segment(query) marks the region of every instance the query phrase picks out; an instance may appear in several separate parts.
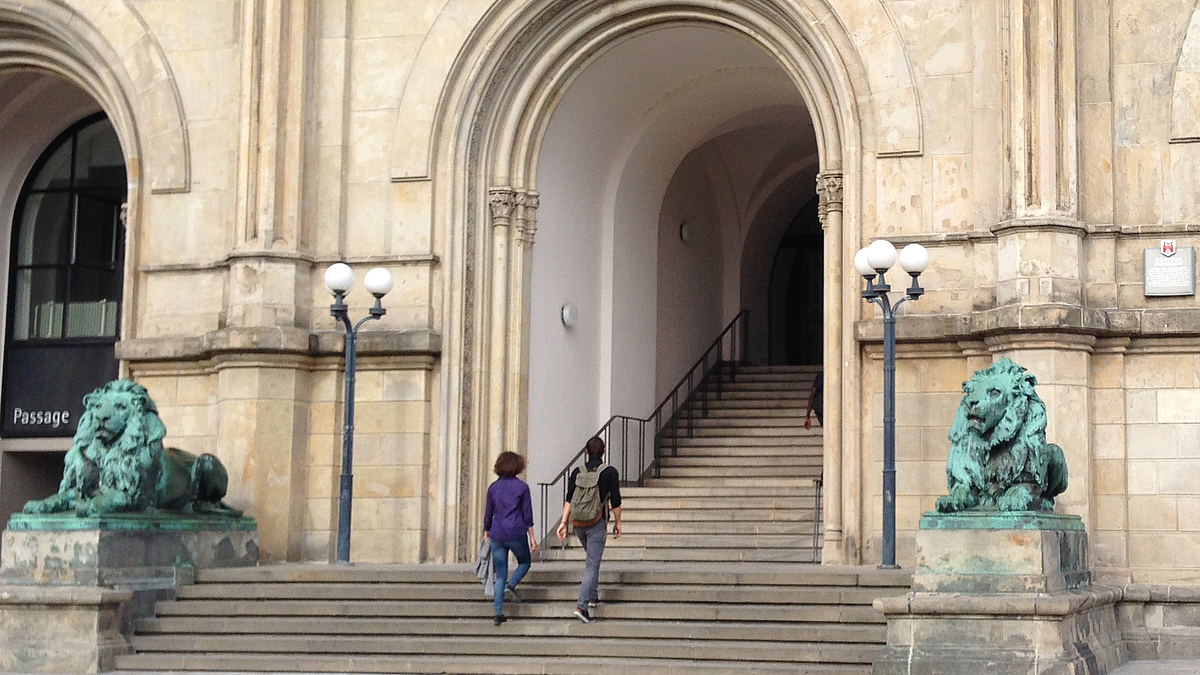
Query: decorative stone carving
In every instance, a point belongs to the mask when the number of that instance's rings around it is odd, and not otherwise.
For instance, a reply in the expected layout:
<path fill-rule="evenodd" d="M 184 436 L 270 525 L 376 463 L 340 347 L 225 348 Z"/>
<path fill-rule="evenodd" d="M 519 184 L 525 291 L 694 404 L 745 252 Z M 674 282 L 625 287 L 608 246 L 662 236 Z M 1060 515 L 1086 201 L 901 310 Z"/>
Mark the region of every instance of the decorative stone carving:
<path fill-rule="evenodd" d="M 132 381 L 123 379 L 109 382 L 84 397 L 85 411 L 79 421 L 72 445 L 66 456 L 64 474 L 58 492 L 45 499 L 28 502 L 23 509 L 26 514 L 44 514 L 73 511 L 82 516 L 124 512 L 172 512 L 190 514 L 211 514 L 240 517 L 241 513 L 223 504 L 228 482 L 227 470 L 215 456 L 208 454 L 196 456 L 182 450 L 162 447 L 166 429 L 151 398 L 142 386 Z"/>
<path fill-rule="evenodd" d="M 823 228 L 826 221 L 827 214 L 831 211 L 841 212 L 843 201 L 843 174 L 827 172 L 818 174 L 817 179 L 817 192 L 819 197 L 818 216 Z"/>
<path fill-rule="evenodd" d="M 1046 407 L 1035 391 L 1036 378 L 1025 369 L 1007 358 L 1002 358 L 987 369 L 977 372 L 971 380 L 963 385 L 964 395 L 949 434 L 951 444 L 946 468 L 949 494 L 938 499 L 937 510 L 945 513 L 981 507 L 990 507 L 1005 511 L 1052 510 L 1055 497 L 1067 488 L 1067 469 L 1063 452 L 1057 445 L 1046 442 Z"/>
<path fill-rule="evenodd" d="M 517 195 L 517 203 L 520 210 L 517 225 L 516 239 L 527 246 L 533 246 L 537 225 L 536 218 L 536 212 L 540 204 L 540 198 L 537 192 L 525 192 Z"/>
<path fill-rule="evenodd" d="M 511 220 L 513 211 L 516 204 L 517 195 L 515 191 L 509 188 L 496 188 L 489 190 L 489 205 L 491 213 L 493 226 L 508 226 Z"/>

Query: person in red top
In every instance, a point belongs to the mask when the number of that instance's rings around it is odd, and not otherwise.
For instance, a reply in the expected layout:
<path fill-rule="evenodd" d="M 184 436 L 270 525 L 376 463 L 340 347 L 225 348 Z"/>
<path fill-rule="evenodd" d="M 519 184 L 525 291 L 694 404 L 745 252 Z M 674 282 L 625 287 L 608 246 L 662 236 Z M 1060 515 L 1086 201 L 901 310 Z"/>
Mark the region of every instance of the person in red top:
<path fill-rule="evenodd" d="M 493 564 L 496 576 L 494 595 L 495 625 L 500 626 L 506 619 L 502 609 L 505 598 L 519 602 L 515 588 L 530 569 L 531 563 L 531 551 L 537 550 L 530 490 L 527 484 L 515 476 L 524 471 L 526 464 L 524 457 L 509 451 L 499 454 L 494 467 L 498 479 L 489 486 L 483 524 L 485 537 L 490 541 Z M 509 580 L 508 576 L 508 559 L 510 551 L 517 558 L 518 566 Z"/>

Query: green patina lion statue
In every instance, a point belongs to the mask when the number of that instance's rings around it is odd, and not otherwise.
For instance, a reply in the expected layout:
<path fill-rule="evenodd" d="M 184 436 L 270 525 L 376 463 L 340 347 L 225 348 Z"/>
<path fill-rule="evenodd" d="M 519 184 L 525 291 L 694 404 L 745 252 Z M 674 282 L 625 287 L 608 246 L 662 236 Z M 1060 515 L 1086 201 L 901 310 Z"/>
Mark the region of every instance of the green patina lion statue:
<path fill-rule="evenodd" d="M 197 456 L 179 449 L 162 447 L 166 429 L 153 402 L 144 387 L 130 380 L 122 379 L 109 382 L 84 397 L 85 411 L 79 421 L 72 445 L 66 456 L 64 474 L 58 492 L 45 499 L 30 501 L 24 507 L 24 513 L 39 514 L 73 511 L 82 516 L 127 512 L 150 512 L 168 511 L 236 517 L 242 514 L 223 503 L 228 483 L 228 472 L 217 458 L 209 454 Z"/>
<path fill-rule="evenodd" d="M 963 387 L 964 395 L 949 433 L 950 447 L 946 470 L 949 494 L 938 499 L 935 506 L 939 512 L 951 512 L 980 507 L 990 507 L 1005 511 L 1052 510 L 1055 496 L 1062 494 L 1067 486 L 1067 469 L 1063 452 L 1059 446 L 1046 441 L 1047 414 L 1045 405 L 1035 392 L 1036 378 L 1025 369 L 1007 358 L 1002 358 L 986 369 L 978 372 Z"/>

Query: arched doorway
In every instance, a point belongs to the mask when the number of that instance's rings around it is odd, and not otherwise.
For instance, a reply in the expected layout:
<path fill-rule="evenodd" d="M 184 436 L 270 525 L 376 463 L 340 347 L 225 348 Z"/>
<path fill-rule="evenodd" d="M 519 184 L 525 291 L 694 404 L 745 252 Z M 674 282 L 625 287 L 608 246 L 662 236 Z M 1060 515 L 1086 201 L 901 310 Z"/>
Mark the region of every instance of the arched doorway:
<path fill-rule="evenodd" d="M 124 281 L 125 236 L 122 215 L 129 185 L 124 152 L 111 122 L 91 95 L 61 77 L 30 71 L 0 73 L 0 237 L 7 247 L 5 326 L 4 334 L 0 434 L 0 519 L 21 508 L 25 501 L 53 492 L 62 474 L 62 459 L 82 410 L 82 395 L 119 374 L 113 350 L 120 328 Z"/>
<path fill-rule="evenodd" d="M 460 558 L 467 556 L 469 535 L 481 507 L 490 458 L 504 448 L 528 448 L 533 313 L 547 309 L 561 317 L 562 301 L 538 303 L 533 300 L 533 241 L 541 243 L 548 221 L 542 158 L 552 141 L 550 127 L 567 102 L 564 94 L 586 76 L 587 67 L 621 46 L 660 29 L 717 30 L 743 41 L 781 72 L 812 121 L 818 160 L 808 178 L 810 198 L 814 178 L 820 178 L 825 229 L 827 294 L 842 291 L 841 261 L 858 243 L 859 207 L 842 197 L 843 177 L 850 178 L 848 192 L 859 194 L 863 138 L 874 133 L 873 121 L 865 121 L 857 108 L 871 97 L 855 88 L 869 80 L 843 28 L 825 24 L 817 16 L 829 16 L 825 0 L 806 0 L 799 6 L 767 0 L 718 6 L 696 0 L 647 6 L 643 3 L 541 0 L 532 4 L 502 4 L 476 33 L 456 63 L 468 64 L 442 98 L 440 119 L 446 132 L 434 146 L 433 157 L 454 158 L 456 170 L 440 171 L 434 181 L 435 215 L 451 246 L 444 351 L 442 427 L 449 430 L 440 458 L 439 474 L 459 479 L 441 481 L 430 510 L 451 514 L 433 557 Z M 617 311 L 625 311 L 621 288 L 637 278 L 621 274 L 618 252 L 601 249 L 601 258 L 612 261 L 603 295 L 615 298 L 612 312 L 595 314 L 600 336 L 611 343 L 597 354 L 617 355 L 621 343 L 650 327 L 657 331 L 657 301 L 652 319 L 619 336 Z M 660 176 L 663 190 L 688 150 L 729 131 L 714 120 L 705 133 L 674 153 L 649 152 L 644 163 L 627 161 L 643 149 L 627 138 L 612 148 L 624 154 L 624 162 Z M 622 187 L 639 185 L 635 173 L 600 173 L 591 176 L 607 196 L 601 214 L 619 236 L 630 205 L 651 202 L 656 220 L 662 208 L 660 199 L 622 201 Z M 851 335 L 841 302 L 825 303 L 825 363 L 858 363 L 859 354 L 842 336 Z M 837 416 L 841 406 L 840 372 L 826 381 L 826 445 L 832 483 L 840 485 L 843 438 Z M 826 494 L 827 546 L 841 547 L 841 491 L 833 487 Z M 626 380 L 611 361 L 598 366 L 612 381 L 600 386 L 595 408 L 586 401 L 577 407 L 598 418 L 600 401 L 610 408 L 614 389 Z M 630 359 L 630 371 L 638 381 L 655 375 L 655 365 Z M 636 260 L 657 258 L 654 244 L 621 248 Z M 763 183 L 797 180 L 800 172 L 777 171 Z M 749 213 L 756 213 L 774 191 L 761 188 Z M 644 310 L 645 298 L 635 296 L 629 306 Z M 723 280 L 737 279 L 737 260 Z M 852 432 L 844 438 L 857 451 L 858 440 Z M 888 141 L 909 142 L 903 130 Z M 833 562 L 845 559 L 840 551 L 823 559 Z M 570 445 L 554 450 L 570 455 Z M 559 362 L 577 367 L 587 361 Z M 613 121 L 600 115 L 598 125 Z M 702 99 L 692 109 L 704 111 Z"/>

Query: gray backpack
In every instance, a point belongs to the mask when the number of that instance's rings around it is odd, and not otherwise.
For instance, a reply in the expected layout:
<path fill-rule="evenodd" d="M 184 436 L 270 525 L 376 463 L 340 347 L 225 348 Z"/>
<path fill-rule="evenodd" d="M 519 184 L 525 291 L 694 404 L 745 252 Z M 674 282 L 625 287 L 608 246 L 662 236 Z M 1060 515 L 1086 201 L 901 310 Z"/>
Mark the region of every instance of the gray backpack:
<path fill-rule="evenodd" d="M 588 470 L 585 466 L 581 468 L 575 479 L 575 488 L 571 502 L 570 514 L 572 523 L 575 527 L 588 527 L 593 525 L 601 519 L 603 513 L 598 484 L 601 473 L 609 466 L 605 463 L 601 463 L 595 470 Z"/>

